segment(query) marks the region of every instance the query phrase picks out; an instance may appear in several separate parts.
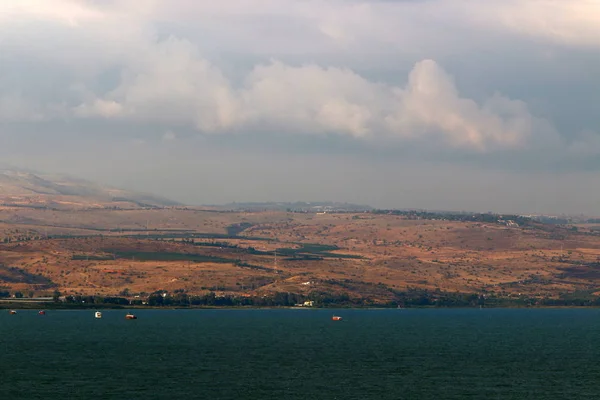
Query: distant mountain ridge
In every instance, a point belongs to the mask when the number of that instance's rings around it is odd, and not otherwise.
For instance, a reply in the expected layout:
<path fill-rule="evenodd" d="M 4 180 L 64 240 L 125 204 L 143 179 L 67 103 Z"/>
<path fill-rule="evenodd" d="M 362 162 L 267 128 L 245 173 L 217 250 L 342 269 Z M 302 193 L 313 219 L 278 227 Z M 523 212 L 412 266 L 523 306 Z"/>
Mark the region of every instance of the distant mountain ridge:
<path fill-rule="evenodd" d="M 102 186 L 82 179 L 61 175 L 53 175 L 34 172 L 28 170 L 0 167 L 0 204 L 5 206 L 38 207 L 92 207 L 96 208 L 123 207 L 155 207 L 176 206 L 181 204 L 175 201 L 155 195 Z"/>
<path fill-rule="evenodd" d="M 210 206 L 223 209 L 236 210 L 261 211 L 267 210 L 274 211 L 286 211 L 307 212 L 311 211 L 316 212 L 341 212 L 345 211 L 350 212 L 360 212 L 373 210 L 373 207 L 366 205 L 361 205 L 342 202 L 321 201 L 309 202 L 298 201 L 296 202 L 237 202 L 220 205 L 214 205 Z"/>

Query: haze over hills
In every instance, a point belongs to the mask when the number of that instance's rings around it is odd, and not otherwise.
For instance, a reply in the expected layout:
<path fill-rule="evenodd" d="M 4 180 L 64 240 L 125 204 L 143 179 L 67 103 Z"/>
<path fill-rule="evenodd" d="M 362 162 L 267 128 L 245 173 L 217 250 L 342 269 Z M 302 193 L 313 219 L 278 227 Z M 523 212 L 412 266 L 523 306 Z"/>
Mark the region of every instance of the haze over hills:
<path fill-rule="evenodd" d="M 57 175 L 45 174 L 22 169 L 0 167 L 0 205 L 28 207 L 75 208 L 140 207 L 160 207 L 181 205 L 178 202 L 155 195 L 136 192 L 104 186 L 81 179 L 63 175 Z"/>
<path fill-rule="evenodd" d="M 88 180 L 64 174 L 47 173 L 0 163 L 0 206 L 65 209 L 76 208 L 142 208 L 153 207 L 194 206 L 219 210 L 256 212 L 261 211 L 324 212 L 360 212 L 371 211 L 376 208 L 367 204 L 357 204 L 339 201 L 299 201 L 289 202 L 273 201 L 253 202 L 239 201 L 223 204 L 185 204 L 160 195 L 146 193 L 99 184 Z M 540 221 L 552 223 L 584 223 L 588 221 L 595 222 L 599 219 L 595 216 L 581 214 L 575 215 L 560 215 L 536 214 L 528 216 Z M 391 210 L 425 212 L 444 214 L 480 214 L 480 212 L 469 210 L 450 210 L 411 208 L 398 207 Z M 501 214 L 490 210 L 490 214 Z"/>
<path fill-rule="evenodd" d="M 182 206 L 182 203 L 157 195 L 104 186 L 90 181 L 66 175 L 45 173 L 26 169 L 0 166 L 0 205 L 29 207 L 74 208 L 84 207 L 103 208 L 157 207 Z M 373 207 L 342 202 L 322 201 L 304 202 L 236 202 L 219 205 L 205 205 L 208 207 L 220 210 L 253 211 L 276 211 L 333 212 L 356 212 L 372 210 Z"/>
<path fill-rule="evenodd" d="M 472 296 L 485 295 L 504 301 L 573 303 L 573 298 L 600 303 L 600 276 L 597 269 L 600 261 L 600 219 L 581 220 L 531 217 L 488 213 L 382 210 L 363 205 L 331 202 L 282 202 L 236 203 L 210 207 L 172 207 L 178 203 L 160 197 L 107 187 L 71 177 L 4 168 L 0 172 L 0 293 L 29 293 L 48 297 L 54 290 L 72 296 L 121 296 L 132 301 L 159 293 L 192 298 L 209 304 L 215 296 L 263 302 L 265 298 L 279 299 L 268 304 L 288 305 L 306 299 L 320 304 L 438 304 L 470 304 Z"/>
<path fill-rule="evenodd" d="M 220 209 L 256 211 L 264 211 L 268 210 L 277 211 L 316 212 L 357 212 L 373 210 L 373 207 L 366 205 L 361 205 L 343 202 L 321 201 L 306 202 L 304 201 L 298 201 L 294 202 L 235 202 L 222 205 L 212 205 L 210 206 Z"/>

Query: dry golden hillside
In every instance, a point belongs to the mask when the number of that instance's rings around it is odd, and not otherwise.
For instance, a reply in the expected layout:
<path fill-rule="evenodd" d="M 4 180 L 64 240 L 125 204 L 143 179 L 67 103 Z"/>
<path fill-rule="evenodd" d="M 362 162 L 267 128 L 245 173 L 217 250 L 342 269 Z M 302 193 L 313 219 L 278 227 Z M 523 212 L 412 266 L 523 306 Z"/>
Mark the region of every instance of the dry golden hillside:
<path fill-rule="evenodd" d="M 4 289 L 43 294 L 58 289 L 61 293 L 95 295 L 143 295 L 159 290 L 243 295 L 283 292 L 308 294 L 312 291 L 347 294 L 351 297 L 384 301 L 393 297 L 395 292 L 415 287 L 437 292 L 485 293 L 498 296 L 514 296 L 557 297 L 566 293 L 595 293 L 599 277 L 600 237 L 584 229 L 575 230 L 539 224 L 518 227 L 505 224 L 408 218 L 403 215 L 334 213 L 326 214 L 275 212 L 219 212 L 197 209 L 79 210 L 57 211 L 5 206 L 1 211 L 0 236 L 4 242 L 0 247 L 0 284 Z"/>

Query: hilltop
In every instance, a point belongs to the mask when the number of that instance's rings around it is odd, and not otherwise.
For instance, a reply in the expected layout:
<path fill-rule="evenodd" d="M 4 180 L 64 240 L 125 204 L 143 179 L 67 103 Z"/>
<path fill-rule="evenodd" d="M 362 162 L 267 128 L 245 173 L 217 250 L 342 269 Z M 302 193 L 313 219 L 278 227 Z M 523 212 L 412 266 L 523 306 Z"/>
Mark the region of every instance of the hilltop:
<path fill-rule="evenodd" d="M 120 208 L 143 207 L 161 207 L 178 205 L 177 202 L 158 196 L 102 186 L 88 181 L 63 175 L 48 175 L 25 170 L 10 168 L 0 168 L 0 206 L 39 208 L 58 208 L 62 209 L 85 208 Z"/>

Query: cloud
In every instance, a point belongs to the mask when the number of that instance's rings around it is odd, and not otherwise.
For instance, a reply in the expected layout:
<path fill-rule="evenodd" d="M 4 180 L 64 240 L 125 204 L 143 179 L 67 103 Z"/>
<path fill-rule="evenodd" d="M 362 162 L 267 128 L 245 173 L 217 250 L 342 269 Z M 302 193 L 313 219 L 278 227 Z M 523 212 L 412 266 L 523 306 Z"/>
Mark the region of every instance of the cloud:
<path fill-rule="evenodd" d="M 108 118 L 114 117 L 120 115 L 123 111 L 122 105 L 114 101 L 108 100 L 96 99 L 90 104 L 82 104 L 74 108 L 74 112 L 76 116 L 81 117 L 89 117 L 98 116 Z"/>
<path fill-rule="evenodd" d="M 324 0 L 299 1 L 243 0 L 216 3 L 185 0 L 147 2 L 143 8 L 133 0 L 91 1 L 57 0 L 51 7 L 44 1 L 26 0 L 0 5 L 0 48 L 14 60 L 11 79 L 0 80 L 0 120 L 55 120 L 101 121 L 143 127 L 157 125 L 160 132 L 193 128 L 204 134 L 238 135 L 261 132 L 284 135 L 336 136 L 371 144 L 417 145 L 485 154 L 496 151 L 565 147 L 548 113 L 535 113 L 526 100 L 495 87 L 485 88 L 487 70 L 477 64 L 488 60 L 487 54 L 477 54 L 481 46 L 493 50 L 497 34 L 538 38 L 567 45 L 595 45 L 598 26 L 592 23 L 597 15 L 596 3 L 589 1 L 561 2 L 548 0 L 479 2 L 471 0 L 392 1 Z M 20 78 L 19 59 L 44 66 L 30 74 L 45 73 L 57 82 L 51 86 Z M 478 91 L 470 90 L 471 81 L 460 74 L 466 64 L 478 73 Z M 388 58 L 385 78 L 363 67 L 372 59 L 372 65 Z M 232 53 L 244 61 L 244 67 L 222 55 Z M 588 134 L 574 149 L 594 141 L 594 134 Z M 526 81 L 527 77 L 518 75 L 515 80 Z"/>
<path fill-rule="evenodd" d="M 396 50 L 411 50 L 424 46 L 431 46 L 452 43 L 454 47 L 460 45 L 455 35 L 469 31 L 510 33 L 568 45 L 600 47 L 600 4 L 595 0 L 422 0 L 396 1 L 374 0 L 313 0 L 309 1 L 293 0 L 286 1 L 274 0 L 233 0 L 218 3 L 189 0 L 178 0 L 171 2 L 156 2 L 149 12 L 154 19 L 188 23 L 201 21 L 203 29 L 213 32 L 245 33 L 227 37 L 226 45 L 247 47 L 248 43 L 253 43 L 249 50 L 262 52 L 267 48 L 285 51 L 281 46 L 287 46 L 289 52 L 308 51 L 307 43 L 317 51 L 339 47 L 343 49 L 362 47 L 367 43 L 377 48 L 387 45 Z M 267 20 L 273 23 L 278 35 L 270 38 L 272 32 L 270 28 L 247 29 Z M 466 36 L 466 45 L 486 38 Z M 289 35 L 290 27 L 299 31 L 297 35 Z M 320 37 L 321 41 L 315 42 L 314 37 Z M 277 21 L 286 21 L 282 26 Z M 259 38 L 265 41 L 256 42 Z"/>
<path fill-rule="evenodd" d="M 458 2 L 463 9 L 470 21 L 480 27 L 507 29 L 516 33 L 568 45 L 600 47 L 600 3 L 595 0 L 579 0 L 573 1 L 551 0 L 508 0 L 488 2 L 482 2 L 471 0 L 464 0 Z"/>
<path fill-rule="evenodd" d="M 520 211 L 596 210 L 600 195 L 593 185 L 600 167 L 600 59 L 600 3 L 590 0 L 234 0 L 220 1 L 174 0 L 0 0 L 0 157 L 6 162 L 48 170 L 75 171 L 88 178 L 171 196 L 194 204 L 247 200 L 337 200 L 369 203 L 383 207 L 417 207 Z M 202 184 L 181 186 L 185 180 Z"/>
<path fill-rule="evenodd" d="M 3 2 L 0 8 L 0 22 L 10 21 L 16 19 L 27 17 L 34 20 L 49 21 L 47 20 L 55 21 L 66 24 L 73 27 L 79 26 L 83 23 L 104 18 L 105 16 L 100 10 L 87 6 L 84 2 L 73 0 L 54 0 L 50 2 L 43 0 L 22 0 L 14 2 Z"/>
<path fill-rule="evenodd" d="M 431 134 L 437 133 L 445 142 L 454 146 L 476 149 L 481 151 L 492 148 L 519 148 L 524 146 L 533 134 L 555 134 L 549 125 L 531 115 L 526 104 L 521 101 L 509 99 L 499 94 L 495 94 L 480 104 L 471 99 L 461 97 L 451 77 L 432 60 L 425 60 L 418 63 L 410 74 L 408 85 L 404 90 L 397 90 L 397 95 L 400 100 L 395 113 L 386 117 L 392 129 L 392 133 L 404 135 Z"/>
<path fill-rule="evenodd" d="M 77 33 L 92 32 L 101 27 L 109 28 L 101 33 L 119 47 L 119 42 L 129 43 L 150 26 L 157 33 L 175 25 L 177 31 L 196 38 L 204 49 L 217 48 L 221 51 L 235 51 L 272 56 L 276 54 L 316 54 L 327 52 L 358 50 L 369 53 L 397 51 L 414 52 L 420 49 L 451 52 L 488 41 L 491 33 L 504 35 L 508 33 L 567 45 L 600 47 L 600 4 L 595 0 L 487 0 L 433 0 L 395 1 L 341 0 L 231 0 L 224 2 L 185 0 L 160 1 L 150 0 L 141 3 L 131 0 L 91 1 L 79 0 L 21 0 L 0 3 L 0 25 L 13 28 L 23 23 L 53 23 L 65 25 Z M 479 35 L 471 35 L 476 30 Z"/>
<path fill-rule="evenodd" d="M 256 65 L 236 87 L 220 69 L 201 56 L 197 48 L 187 40 L 171 37 L 143 49 L 134 62 L 126 66 L 118 86 L 102 97 L 89 100 L 72 108 L 76 116 L 85 117 L 97 116 L 106 118 L 125 119 L 185 126 L 194 125 L 201 133 L 230 133 L 263 130 L 316 135 L 335 134 L 371 140 L 403 140 L 418 141 L 436 138 L 444 145 L 486 152 L 498 148 L 518 148 L 524 146 L 533 134 L 555 133 L 549 123 L 533 116 L 523 102 L 495 94 L 481 103 L 461 96 L 451 76 L 432 60 L 423 60 L 414 65 L 405 88 L 368 80 L 347 68 L 323 67 L 313 64 L 293 66 L 277 61 Z"/>

